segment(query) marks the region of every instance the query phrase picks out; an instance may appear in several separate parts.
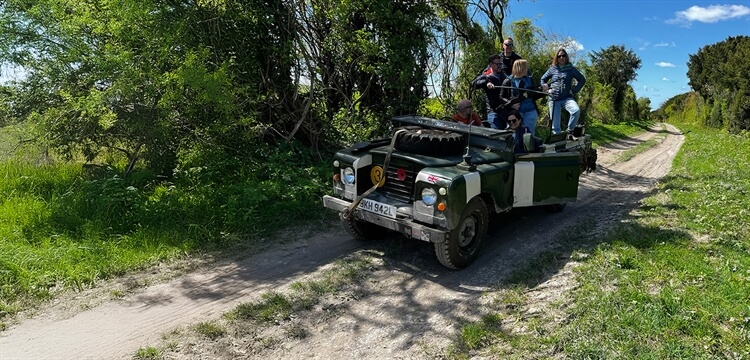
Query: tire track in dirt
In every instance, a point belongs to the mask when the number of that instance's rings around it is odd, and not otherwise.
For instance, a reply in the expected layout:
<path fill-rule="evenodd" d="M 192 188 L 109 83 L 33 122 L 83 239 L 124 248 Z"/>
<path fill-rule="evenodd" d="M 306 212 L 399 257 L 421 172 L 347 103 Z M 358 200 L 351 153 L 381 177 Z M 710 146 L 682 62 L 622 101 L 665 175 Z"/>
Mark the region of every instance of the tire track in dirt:
<path fill-rule="evenodd" d="M 439 349 L 448 344 L 464 321 L 480 319 L 485 294 L 526 261 L 555 246 L 555 235 L 570 225 L 588 218 L 595 220 L 597 228 L 605 230 L 649 193 L 656 181 L 667 173 L 683 139 L 676 129 L 667 125 L 669 130 L 662 142 L 625 163 L 613 162 L 616 154 L 659 133 L 658 128 L 628 140 L 598 149 L 600 167 L 593 173 L 582 176 L 578 202 L 569 204 L 563 213 L 549 214 L 539 209 L 519 209 L 495 217 L 480 256 L 470 267 L 462 271 L 451 271 L 437 264 L 430 244 L 411 240 L 408 251 L 383 259 L 386 265 L 369 279 L 364 297 L 340 305 L 337 317 L 305 320 L 312 330 L 309 336 L 301 340 L 289 339 L 279 346 L 257 353 L 221 355 L 214 353 L 183 354 L 178 358 L 320 358 L 335 359 L 430 358 L 432 349 Z M 377 248 L 377 244 L 362 244 L 352 240 L 341 230 L 337 228 L 309 237 L 302 236 L 294 243 L 235 262 L 231 262 L 147 288 L 123 299 L 109 302 L 64 318 L 48 312 L 24 321 L 0 334 L 0 359 L 129 359 L 139 347 L 158 344 L 163 334 L 179 326 L 215 318 L 239 304 L 257 299 L 261 293 L 271 290 L 283 291 L 289 284 L 314 274 L 334 259 L 357 250 Z"/>

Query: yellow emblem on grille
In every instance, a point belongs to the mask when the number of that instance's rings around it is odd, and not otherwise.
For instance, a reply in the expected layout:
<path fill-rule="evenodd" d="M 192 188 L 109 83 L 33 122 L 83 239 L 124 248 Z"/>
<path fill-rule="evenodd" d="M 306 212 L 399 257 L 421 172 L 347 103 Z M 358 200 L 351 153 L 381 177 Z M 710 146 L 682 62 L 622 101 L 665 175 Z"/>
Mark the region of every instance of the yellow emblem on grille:
<path fill-rule="evenodd" d="M 373 185 L 377 185 L 378 187 L 382 187 L 385 183 L 385 175 L 381 166 L 373 166 L 370 174 Z"/>

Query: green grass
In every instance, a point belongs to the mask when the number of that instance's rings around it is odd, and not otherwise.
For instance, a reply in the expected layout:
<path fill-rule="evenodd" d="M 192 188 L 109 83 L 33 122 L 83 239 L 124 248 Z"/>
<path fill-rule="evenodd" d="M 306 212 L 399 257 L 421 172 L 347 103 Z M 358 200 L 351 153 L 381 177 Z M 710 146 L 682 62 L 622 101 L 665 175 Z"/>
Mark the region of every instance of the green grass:
<path fill-rule="evenodd" d="M 585 131 L 586 134 L 591 135 L 594 147 L 613 142 L 641 132 L 649 130 L 653 123 L 647 120 L 634 120 L 615 124 L 602 124 L 600 123 L 586 124 Z M 536 130 L 536 135 L 544 139 L 549 132 L 549 127 L 539 126 Z"/>
<path fill-rule="evenodd" d="M 371 272 L 373 268 L 372 260 L 366 253 L 356 253 L 343 259 L 335 261 L 333 268 L 324 271 L 320 279 L 295 282 L 290 287 L 291 291 L 287 294 L 272 291 L 262 294 L 259 301 L 241 304 L 224 316 L 228 319 L 237 322 L 249 321 L 256 323 L 276 323 L 288 320 L 293 313 L 309 310 L 314 305 L 318 303 L 323 296 L 336 294 L 351 286 L 355 286 L 363 277 Z"/>
<path fill-rule="evenodd" d="M 625 162 L 633 158 L 637 155 L 644 152 L 660 143 L 667 137 L 666 132 L 666 126 L 662 125 L 661 126 L 660 134 L 653 137 L 647 140 L 646 141 L 624 151 L 619 154 L 616 160 L 618 162 Z"/>
<path fill-rule="evenodd" d="M 308 211 L 320 207 L 320 198 L 328 189 L 329 164 L 302 159 L 301 150 L 292 147 L 264 148 L 256 150 L 274 166 L 248 160 L 225 159 L 206 165 L 180 168 L 171 179 L 161 179 L 146 171 L 135 172 L 125 180 L 117 169 L 101 168 L 91 171 L 78 163 L 39 163 L 30 159 L 14 156 L 0 157 L 0 285 L 0 324 L 8 316 L 53 297 L 57 291 L 68 289 L 82 290 L 94 286 L 99 281 L 157 264 L 208 252 L 263 248 L 261 239 L 293 223 L 318 222 L 330 214 L 323 211 Z M 7 142 L 16 138 L 13 132 L 3 128 L 0 139 Z"/>
<path fill-rule="evenodd" d="M 452 358 L 469 358 L 472 351 L 499 358 L 553 358 L 591 359 L 630 358 L 637 359 L 728 358 L 750 358 L 750 237 L 750 169 L 747 162 L 750 157 L 750 139 L 713 130 L 686 127 L 686 141 L 675 159 L 672 171 L 627 219 L 601 237 L 585 231 L 587 224 L 580 224 L 587 246 L 581 247 L 561 233 L 560 248 L 551 251 L 561 255 L 569 254 L 580 264 L 575 269 L 577 287 L 567 294 L 567 300 L 552 307 L 564 313 L 564 321 L 556 322 L 549 318 L 524 316 L 523 311 L 538 304 L 526 296 L 541 280 L 542 276 L 565 264 L 555 264 L 555 256 L 545 253 L 532 260 L 498 287 L 489 315 L 496 319 L 510 318 L 516 329 L 526 329 L 514 332 L 503 326 L 488 326 L 485 322 L 466 324 L 447 354 Z"/>
<path fill-rule="evenodd" d="M 585 133 L 591 135 L 594 147 L 614 142 L 640 132 L 646 131 L 650 129 L 652 122 L 647 120 L 638 120 L 612 124 L 600 124 L 602 123 L 586 124 Z"/>
<path fill-rule="evenodd" d="M 156 360 L 162 358 L 162 354 L 160 350 L 156 348 L 152 347 L 144 347 L 146 348 L 141 348 L 137 350 L 134 356 L 134 359 L 141 360 Z"/>
<path fill-rule="evenodd" d="M 193 326 L 193 330 L 197 333 L 201 334 L 209 339 L 214 340 L 221 338 L 227 334 L 226 328 L 214 322 L 201 322 Z"/>

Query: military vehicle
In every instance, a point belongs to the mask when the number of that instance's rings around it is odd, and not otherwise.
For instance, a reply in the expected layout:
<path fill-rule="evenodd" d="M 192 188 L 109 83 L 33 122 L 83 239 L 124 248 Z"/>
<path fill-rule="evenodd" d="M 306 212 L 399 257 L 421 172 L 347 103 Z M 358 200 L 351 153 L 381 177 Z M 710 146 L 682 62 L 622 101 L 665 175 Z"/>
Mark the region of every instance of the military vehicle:
<path fill-rule="evenodd" d="M 591 137 L 578 127 L 574 138 L 565 133 L 550 136 L 543 141 L 525 136 L 527 153 L 513 153 L 515 141 L 511 130 L 499 130 L 416 116 L 392 117 L 394 128 L 393 137 L 358 143 L 338 151 L 333 158 L 333 196 L 323 196 L 323 206 L 339 212 L 343 227 L 356 239 L 367 240 L 381 236 L 389 229 L 411 238 L 433 243 L 437 258 L 442 265 L 452 269 L 465 268 L 476 258 L 488 229 L 490 214 L 507 212 L 518 207 L 542 206 L 553 212 L 562 211 L 567 203 L 576 201 L 580 174 L 595 167 L 596 152 L 591 148 Z"/>

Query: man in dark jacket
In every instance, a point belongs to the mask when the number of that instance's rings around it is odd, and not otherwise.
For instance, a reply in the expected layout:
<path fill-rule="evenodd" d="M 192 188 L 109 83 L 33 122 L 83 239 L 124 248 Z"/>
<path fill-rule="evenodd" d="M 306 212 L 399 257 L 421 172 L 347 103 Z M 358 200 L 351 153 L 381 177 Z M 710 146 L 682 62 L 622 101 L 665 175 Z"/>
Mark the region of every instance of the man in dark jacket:
<path fill-rule="evenodd" d="M 500 54 L 496 54 L 489 57 L 489 66 L 493 72 L 489 74 L 482 73 L 471 82 L 471 86 L 476 89 L 484 89 L 486 95 L 487 113 L 487 119 L 493 129 L 507 129 L 507 121 L 499 113 L 505 104 L 501 99 L 500 94 L 502 89 L 501 86 L 506 77 L 504 65 Z"/>
<path fill-rule="evenodd" d="M 503 51 L 499 54 L 505 66 L 505 73 L 507 77 L 511 75 L 513 65 L 516 60 L 522 59 L 523 58 L 514 51 L 514 43 L 512 38 L 508 37 L 503 41 Z"/>

